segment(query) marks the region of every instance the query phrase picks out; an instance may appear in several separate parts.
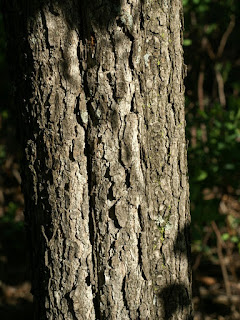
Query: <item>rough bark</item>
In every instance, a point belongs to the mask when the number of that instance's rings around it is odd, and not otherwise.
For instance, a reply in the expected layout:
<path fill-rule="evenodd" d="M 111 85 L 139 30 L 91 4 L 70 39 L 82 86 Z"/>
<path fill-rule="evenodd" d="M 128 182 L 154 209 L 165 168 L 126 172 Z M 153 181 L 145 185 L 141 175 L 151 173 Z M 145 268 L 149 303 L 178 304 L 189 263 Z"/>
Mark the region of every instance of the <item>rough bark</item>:
<path fill-rule="evenodd" d="M 7 20 L 7 30 L 9 35 L 10 51 L 18 52 L 13 64 L 19 66 L 16 81 L 20 123 L 23 135 L 24 156 L 22 177 L 26 204 L 25 213 L 31 239 L 33 271 L 33 289 L 36 319 L 92 320 L 97 319 L 191 319 L 191 276 L 189 264 L 189 209 L 184 110 L 184 70 L 182 46 L 182 0 L 153 0 L 39 1 L 21 1 L 3 4 Z"/>

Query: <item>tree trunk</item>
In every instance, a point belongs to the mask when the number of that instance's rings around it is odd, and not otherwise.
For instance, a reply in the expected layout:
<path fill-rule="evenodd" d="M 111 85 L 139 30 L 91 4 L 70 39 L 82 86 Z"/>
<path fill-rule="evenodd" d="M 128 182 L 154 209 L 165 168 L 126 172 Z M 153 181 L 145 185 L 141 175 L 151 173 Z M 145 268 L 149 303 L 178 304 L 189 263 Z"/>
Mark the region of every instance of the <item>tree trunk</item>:
<path fill-rule="evenodd" d="M 191 319 L 191 276 L 189 260 L 189 200 L 187 170 L 184 112 L 184 72 L 182 41 L 183 20 L 181 0 L 103 0 L 35 1 L 3 1 L 12 64 L 17 68 L 15 82 L 24 153 L 22 169 L 23 187 L 26 202 L 25 215 L 31 241 L 35 319 L 93 320 L 98 319 L 147 319 L 151 320 L 168 319 Z"/>

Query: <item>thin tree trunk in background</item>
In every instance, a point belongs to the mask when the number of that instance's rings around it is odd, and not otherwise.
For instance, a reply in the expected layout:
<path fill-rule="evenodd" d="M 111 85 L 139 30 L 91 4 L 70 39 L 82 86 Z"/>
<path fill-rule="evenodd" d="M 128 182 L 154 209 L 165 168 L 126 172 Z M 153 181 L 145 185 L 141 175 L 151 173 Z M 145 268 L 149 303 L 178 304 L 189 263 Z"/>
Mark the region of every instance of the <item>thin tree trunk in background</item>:
<path fill-rule="evenodd" d="M 22 132 L 24 156 L 22 170 L 26 222 L 31 236 L 33 283 L 36 319 L 92 320 L 99 319 L 179 319 L 191 319 L 191 275 L 189 261 L 189 201 L 185 133 L 184 104 L 182 33 L 182 4 L 180 0 L 146 1 L 142 0 L 68 1 L 22 1 L 3 2 L 9 41 L 9 51 L 13 66 L 18 68 L 15 79 L 19 109 L 19 121 Z"/>

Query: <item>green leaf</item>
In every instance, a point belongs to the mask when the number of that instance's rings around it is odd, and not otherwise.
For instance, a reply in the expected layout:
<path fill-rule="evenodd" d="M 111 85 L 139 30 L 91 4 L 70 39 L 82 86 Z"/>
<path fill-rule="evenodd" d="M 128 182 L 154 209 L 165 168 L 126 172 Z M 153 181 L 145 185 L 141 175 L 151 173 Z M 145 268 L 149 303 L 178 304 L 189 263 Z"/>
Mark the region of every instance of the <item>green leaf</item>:
<path fill-rule="evenodd" d="M 214 23 L 212 24 L 211 24 L 207 26 L 206 27 L 206 31 L 205 29 L 206 34 L 211 34 L 215 29 L 216 31 L 217 25 L 218 24 Z"/>
<path fill-rule="evenodd" d="M 220 141 L 217 145 L 217 149 L 220 150 L 221 150 L 225 149 L 226 145 L 225 143 L 221 142 Z"/>
<path fill-rule="evenodd" d="M 228 130 L 232 130 L 236 127 L 235 126 L 234 124 L 230 122 L 226 122 L 225 125 L 225 126 Z"/>
<path fill-rule="evenodd" d="M 231 236 L 227 233 L 223 233 L 225 234 L 221 234 L 223 235 L 221 236 L 223 241 L 227 241 L 230 237 Z"/>
<path fill-rule="evenodd" d="M 196 181 L 202 181 L 206 179 L 208 175 L 208 173 L 206 171 L 202 170 L 201 170 L 198 175 L 196 179 Z"/>
<path fill-rule="evenodd" d="M 201 5 L 198 7 L 198 11 L 202 13 L 208 10 L 209 6 L 208 8 L 208 5 Z"/>
<path fill-rule="evenodd" d="M 183 44 L 183 46 L 190 46 L 192 44 L 192 40 L 190 39 L 184 39 Z"/>
<path fill-rule="evenodd" d="M 0 159 L 4 159 L 6 157 L 6 153 L 5 146 L 4 145 L 0 145 Z"/>
<path fill-rule="evenodd" d="M 198 114 L 204 118 L 204 119 L 208 119 L 208 115 L 204 110 L 200 110 L 199 108 L 198 113 Z"/>
<path fill-rule="evenodd" d="M 224 165 L 224 169 L 229 170 L 233 170 L 235 167 L 236 166 L 232 163 L 228 163 Z"/>
<path fill-rule="evenodd" d="M 9 115 L 7 110 L 3 110 L 1 113 L 3 119 L 8 119 Z"/>
<path fill-rule="evenodd" d="M 232 236 L 231 238 L 231 242 L 236 243 L 238 243 L 240 239 L 236 236 Z"/>

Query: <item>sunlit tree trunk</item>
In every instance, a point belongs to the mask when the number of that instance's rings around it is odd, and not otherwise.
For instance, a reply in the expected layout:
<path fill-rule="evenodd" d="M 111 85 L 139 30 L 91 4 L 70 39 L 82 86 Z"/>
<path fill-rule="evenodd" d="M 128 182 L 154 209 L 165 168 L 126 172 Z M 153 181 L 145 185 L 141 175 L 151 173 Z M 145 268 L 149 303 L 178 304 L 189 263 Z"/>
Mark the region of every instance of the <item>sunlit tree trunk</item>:
<path fill-rule="evenodd" d="M 36 319 L 92 320 L 99 319 L 147 319 L 151 320 L 168 319 L 191 319 L 191 274 L 189 264 L 189 202 L 186 153 L 183 86 L 184 69 L 182 45 L 182 0 L 146 0 L 24 1 L 3 2 L 9 41 L 9 51 L 15 71 L 16 98 L 24 150 L 22 172 L 26 222 L 30 234 L 32 255 L 33 289 Z"/>

